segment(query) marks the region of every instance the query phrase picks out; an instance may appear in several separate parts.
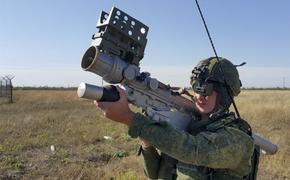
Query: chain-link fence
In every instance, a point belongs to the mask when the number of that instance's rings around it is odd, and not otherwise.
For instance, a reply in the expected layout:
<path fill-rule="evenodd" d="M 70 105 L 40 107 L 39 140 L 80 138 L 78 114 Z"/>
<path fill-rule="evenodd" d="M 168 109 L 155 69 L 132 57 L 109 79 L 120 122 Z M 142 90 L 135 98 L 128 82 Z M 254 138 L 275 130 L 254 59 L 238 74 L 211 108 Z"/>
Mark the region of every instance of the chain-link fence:
<path fill-rule="evenodd" d="M 15 77 L 9 76 L 3 76 L 5 77 L 0 77 L 0 102 L 5 102 L 12 103 L 13 101 L 13 90 L 12 79 Z"/>

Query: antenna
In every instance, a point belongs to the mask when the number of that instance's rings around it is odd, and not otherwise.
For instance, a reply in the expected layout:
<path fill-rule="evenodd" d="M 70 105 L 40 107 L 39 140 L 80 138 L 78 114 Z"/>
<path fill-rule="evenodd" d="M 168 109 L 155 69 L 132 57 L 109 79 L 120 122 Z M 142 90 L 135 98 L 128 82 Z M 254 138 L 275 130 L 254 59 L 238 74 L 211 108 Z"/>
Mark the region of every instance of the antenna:
<path fill-rule="evenodd" d="M 196 4 L 197 7 L 200 15 L 202 19 L 205 29 L 207 33 L 207 35 L 209 39 L 217 61 L 219 61 L 219 56 L 218 56 L 214 45 L 210 34 L 206 23 L 202 12 L 198 2 L 198 0 L 195 0 Z M 226 87 L 227 94 L 228 94 L 230 98 L 236 113 L 237 117 L 240 118 L 240 115 L 236 105 L 233 97 L 230 93 L 228 84 L 227 83 L 221 66 L 219 66 L 219 70 L 221 73 L 223 77 L 224 83 Z"/>

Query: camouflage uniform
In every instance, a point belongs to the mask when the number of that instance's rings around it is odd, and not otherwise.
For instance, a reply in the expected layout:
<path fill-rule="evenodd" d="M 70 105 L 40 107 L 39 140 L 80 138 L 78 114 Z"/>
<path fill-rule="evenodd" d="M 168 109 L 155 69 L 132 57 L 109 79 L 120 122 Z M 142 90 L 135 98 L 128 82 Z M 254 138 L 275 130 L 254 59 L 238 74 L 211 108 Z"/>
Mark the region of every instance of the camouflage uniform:
<path fill-rule="evenodd" d="M 200 132 L 194 132 L 194 130 L 188 133 L 183 131 L 178 130 L 166 122 L 157 122 L 149 119 L 141 114 L 137 113 L 134 118 L 134 121 L 132 125 L 129 129 L 129 135 L 134 138 L 139 137 L 146 139 L 152 146 L 147 150 L 142 152 L 144 159 L 144 169 L 147 176 L 152 179 L 174 179 L 175 167 L 176 169 L 177 179 L 209 179 L 211 175 L 215 179 L 241 179 L 250 172 L 251 166 L 251 157 L 253 153 L 254 147 L 253 141 L 250 136 L 234 127 L 221 127 L 211 129 L 207 128 Z M 158 148 L 162 153 L 158 152 L 154 147 Z"/>
<path fill-rule="evenodd" d="M 134 138 L 140 137 L 149 142 L 152 146 L 145 150 L 141 150 L 143 158 L 145 174 L 152 179 L 196 179 L 200 180 L 207 179 L 243 179 L 251 172 L 251 160 L 254 150 L 254 146 L 253 139 L 248 134 L 250 127 L 244 125 L 241 119 L 237 120 L 234 114 L 227 112 L 231 102 L 230 96 L 237 96 L 240 92 L 241 83 L 235 66 L 228 60 L 220 58 L 219 62 L 216 58 L 209 58 L 202 61 L 192 70 L 191 83 L 196 93 L 208 96 L 214 90 L 218 93 L 216 109 L 212 113 L 207 119 L 202 119 L 197 116 L 194 116 L 188 132 L 178 130 L 174 127 L 166 122 L 160 121 L 154 121 L 143 115 L 138 113 L 135 114 L 133 123 L 129 129 L 129 135 Z M 244 130 L 240 127 L 246 127 Z"/>

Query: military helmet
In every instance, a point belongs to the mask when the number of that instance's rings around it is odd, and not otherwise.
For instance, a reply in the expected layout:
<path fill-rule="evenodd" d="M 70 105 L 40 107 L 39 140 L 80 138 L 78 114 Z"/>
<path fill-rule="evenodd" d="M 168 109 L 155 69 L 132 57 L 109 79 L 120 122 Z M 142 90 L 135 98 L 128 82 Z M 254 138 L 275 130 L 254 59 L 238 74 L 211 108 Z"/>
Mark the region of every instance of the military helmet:
<path fill-rule="evenodd" d="M 230 92 L 230 96 L 236 96 L 240 93 L 241 83 L 239 78 L 239 74 L 235 65 L 234 65 L 228 60 L 219 56 L 218 60 L 216 57 L 210 57 L 199 62 L 196 67 L 192 70 L 192 74 L 190 78 L 190 82 L 192 86 L 194 91 L 200 94 L 207 96 L 211 94 L 213 90 L 217 91 L 221 96 L 220 100 L 224 100 L 222 104 L 228 106 L 231 104 L 231 100 L 225 100 L 230 98 L 227 97 Z"/>

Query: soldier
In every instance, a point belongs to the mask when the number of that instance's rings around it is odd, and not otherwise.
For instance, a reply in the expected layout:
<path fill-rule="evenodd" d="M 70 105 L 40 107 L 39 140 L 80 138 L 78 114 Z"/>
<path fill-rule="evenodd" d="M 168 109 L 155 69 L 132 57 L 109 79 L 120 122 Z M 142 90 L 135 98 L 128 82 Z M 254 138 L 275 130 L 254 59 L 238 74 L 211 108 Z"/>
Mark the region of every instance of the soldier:
<path fill-rule="evenodd" d="M 236 118 L 234 112 L 229 112 L 229 108 L 232 102 L 231 97 L 236 96 L 240 93 L 241 84 L 236 66 L 226 59 L 222 58 L 209 58 L 199 62 L 197 66 L 192 70 L 191 83 L 194 91 L 193 100 L 196 107 L 194 116 L 187 132 L 176 129 L 166 122 L 152 120 L 145 116 L 139 113 L 134 113 L 129 109 L 126 95 L 122 89 L 118 88 L 120 99 L 116 102 L 97 102 L 96 105 L 103 110 L 106 116 L 114 121 L 126 124 L 129 128 L 128 134 L 133 138 L 141 138 L 141 153 L 143 158 L 145 175 L 151 179 L 254 179 L 257 171 L 253 171 L 253 155 L 255 146 L 252 138 L 250 126 L 244 120 Z"/>

